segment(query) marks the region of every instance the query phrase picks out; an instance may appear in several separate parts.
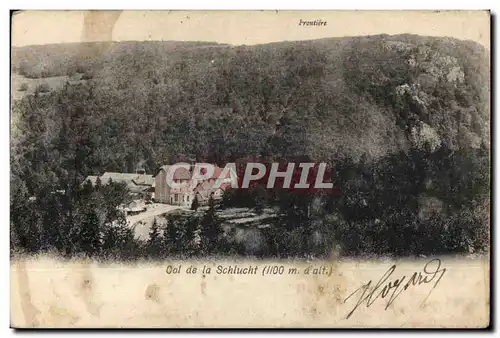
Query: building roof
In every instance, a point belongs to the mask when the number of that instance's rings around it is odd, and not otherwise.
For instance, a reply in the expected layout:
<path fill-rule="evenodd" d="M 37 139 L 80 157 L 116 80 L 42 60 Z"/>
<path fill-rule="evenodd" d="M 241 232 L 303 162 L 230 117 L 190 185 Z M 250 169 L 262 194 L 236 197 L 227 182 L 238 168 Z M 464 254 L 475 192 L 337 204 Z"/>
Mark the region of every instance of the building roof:
<path fill-rule="evenodd" d="M 191 170 L 189 170 L 183 167 L 178 167 L 175 171 L 173 175 L 173 179 L 176 180 L 189 180 L 191 177 Z M 168 172 L 172 166 L 170 165 L 164 165 L 157 171 L 165 170 L 163 171 Z"/>
<path fill-rule="evenodd" d="M 131 193 L 138 193 L 147 192 L 150 188 L 150 186 L 142 185 L 140 185 L 128 184 L 127 187 Z"/>
<path fill-rule="evenodd" d="M 95 185 L 97 181 L 97 177 L 99 176 L 94 176 L 90 175 L 85 178 L 84 183 L 88 181 L 93 185 Z"/>
<path fill-rule="evenodd" d="M 175 170 L 173 178 L 175 180 L 191 179 L 194 169 L 195 165 L 190 165 L 190 169 L 189 170 L 184 167 L 179 167 Z M 208 179 L 216 179 L 220 177 L 224 169 L 217 166 L 214 166 L 214 172 L 212 176 Z M 157 171 L 163 170 L 167 173 L 172 165 L 164 165 Z M 225 176 L 224 178 L 230 178 L 231 176 L 230 172 L 228 172 Z M 204 174 L 204 168 L 202 168 L 201 173 Z"/>
<path fill-rule="evenodd" d="M 133 180 L 136 185 L 140 185 L 151 186 L 154 184 L 154 179 L 153 175 L 150 175 L 145 174 L 141 175 L 138 175 L 138 177 L 134 179 Z"/>
<path fill-rule="evenodd" d="M 111 180 L 118 183 L 126 183 L 127 185 L 131 184 L 136 185 L 144 185 L 148 186 L 152 185 L 153 181 L 153 175 L 142 175 L 135 173 L 126 173 L 110 172 L 106 172 L 100 177 L 102 184 L 107 184 Z"/>
<path fill-rule="evenodd" d="M 151 190 L 154 182 L 154 178 L 152 175 L 131 173 L 105 172 L 100 178 L 101 184 L 105 185 L 112 181 L 116 183 L 124 183 L 129 191 L 132 193 L 142 193 Z M 97 181 L 98 176 L 92 176 L 87 176 L 87 177 L 84 181 L 84 183 L 88 181 L 93 185 L 95 185 Z"/>
<path fill-rule="evenodd" d="M 226 191 L 231 185 L 228 183 L 222 183 L 218 188 L 214 188 L 215 182 L 207 180 L 199 183 L 194 190 L 195 194 L 199 195 L 202 199 L 208 199 L 212 193 L 219 189 L 223 191 Z"/>

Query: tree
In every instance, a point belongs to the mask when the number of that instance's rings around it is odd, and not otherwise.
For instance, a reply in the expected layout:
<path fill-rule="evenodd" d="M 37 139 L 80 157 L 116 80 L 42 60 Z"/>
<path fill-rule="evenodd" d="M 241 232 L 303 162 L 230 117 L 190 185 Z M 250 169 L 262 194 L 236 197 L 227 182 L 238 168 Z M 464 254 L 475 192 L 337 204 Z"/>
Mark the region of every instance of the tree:
<path fill-rule="evenodd" d="M 110 180 L 110 182 L 102 187 L 100 191 L 102 191 L 102 196 L 104 196 L 104 206 L 106 209 L 106 221 L 110 222 L 120 217 L 123 217 L 122 212 L 119 207 L 126 204 L 130 203 L 130 198 L 129 193 L 125 184 L 123 183 L 117 183 Z M 97 183 L 95 187 L 98 187 Z"/>
<path fill-rule="evenodd" d="M 22 83 L 19 88 L 18 90 L 21 91 L 27 91 L 28 89 L 28 85 L 26 83 Z"/>
<path fill-rule="evenodd" d="M 164 240 L 167 252 L 171 255 L 178 255 L 183 253 L 185 249 L 185 229 L 183 219 L 178 215 L 169 215 L 167 219 L 167 223 L 166 228 L 164 231 Z"/>
<path fill-rule="evenodd" d="M 43 204 L 43 210 L 42 214 L 43 222 L 43 230 L 42 243 L 43 249 L 50 249 L 54 248 L 61 253 L 67 244 L 67 239 L 69 232 L 66 222 L 66 217 L 67 211 L 65 207 L 65 203 L 61 200 L 67 196 L 57 193 L 49 193 L 46 197 L 39 202 Z"/>
<path fill-rule="evenodd" d="M 477 211 L 476 206 L 488 203 L 490 191 L 488 125 L 488 52 L 472 43 L 411 36 L 375 36 L 270 46 L 196 49 L 177 43 L 172 54 L 170 43 L 125 43 L 109 53 L 90 45 L 92 53 L 81 53 L 82 46 L 37 47 L 16 51 L 20 55 L 13 68 L 28 77 L 62 75 L 73 69 L 94 76 L 94 80 L 54 87 L 49 95 L 26 95 L 12 102 L 13 121 L 11 154 L 12 192 L 11 211 L 14 243 L 24 250 L 36 253 L 42 243 L 62 243 L 70 232 L 76 248 L 90 207 L 99 221 L 99 231 L 106 239 L 104 251 L 115 252 L 122 246 L 131 252 L 143 244 L 136 242 L 118 207 L 128 200 L 126 189 L 114 189 L 112 183 L 77 194 L 84 177 L 104 171 L 128 172 L 144 157 L 148 172 L 178 156 L 200 157 L 209 162 L 234 162 L 246 156 L 272 160 L 299 154 L 322 160 L 336 152 L 336 157 L 346 159 L 340 182 L 342 195 L 329 199 L 329 214 L 339 214 L 346 238 L 339 237 L 355 254 L 358 243 L 367 250 L 395 251 L 384 242 L 388 234 L 416 232 L 420 195 L 427 194 L 442 201 L 447 219 L 468 207 Z M 266 204 L 280 207 L 276 228 L 269 235 L 277 252 L 294 252 L 311 250 L 289 244 L 318 230 L 311 215 L 311 203 L 285 196 L 276 197 L 269 189 L 267 204 L 249 189 L 236 189 L 224 194 L 223 205 L 249 207 L 261 213 Z M 214 213 L 196 213 L 196 219 L 174 221 L 182 237 L 175 245 L 185 251 L 192 233 L 202 233 L 205 250 L 214 250 L 210 238 L 223 238 L 220 222 Z M 404 139 L 419 122 L 423 122 L 438 133 L 443 147 L 430 153 L 406 148 Z M 472 217 L 457 230 L 457 236 L 472 236 L 465 229 L 474 225 L 483 238 L 488 225 Z M 61 201 L 41 202 L 41 197 L 61 188 L 67 191 L 63 206 Z M 370 156 L 381 160 L 353 161 L 368 150 Z M 146 54 L 146 58 L 124 57 L 127 50 Z M 482 154 L 475 154 L 474 147 L 479 139 L 483 139 Z M 39 62 L 48 51 L 52 56 L 50 66 Z M 451 82 L 446 78 L 457 69 L 459 77 Z M 188 228 L 205 220 L 203 226 L 191 232 Z M 69 227 L 68 231 L 52 227 L 52 223 Z M 372 167 L 373 179 L 362 173 Z M 411 210 L 408 216 L 398 218 L 402 210 Z M 401 238 L 393 234 L 392 242 L 396 245 Z M 437 225 L 450 223 L 436 218 Z M 432 236 L 429 228 L 421 237 Z M 102 62 L 110 64 L 103 73 Z M 324 226 L 336 227 L 336 220 Z M 20 188 L 27 191 L 15 197 Z M 136 90 L 146 83 L 147 90 Z M 181 111 L 184 119 L 175 119 Z"/>
<path fill-rule="evenodd" d="M 11 246 L 17 244 L 18 246 L 17 251 L 24 251 L 30 253 L 34 253 L 39 250 L 42 237 L 42 220 L 38 209 L 38 205 L 35 196 L 33 199 L 29 198 L 23 184 L 20 184 L 16 190 L 13 186 L 12 188 L 11 197 L 11 219 L 15 242 L 11 243 Z"/>
<path fill-rule="evenodd" d="M 95 184 L 95 189 L 96 191 L 100 191 L 101 187 L 102 189 L 102 184 L 101 180 L 99 176 L 97 176 Z"/>
<path fill-rule="evenodd" d="M 255 209 L 258 214 L 262 214 L 264 209 L 267 205 L 268 201 L 268 197 L 267 190 L 261 185 L 257 185 L 253 190 L 252 192 L 254 200 Z"/>
<path fill-rule="evenodd" d="M 93 75 L 89 72 L 84 73 L 81 77 L 81 80 L 89 80 L 93 78 Z"/>
<path fill-rule="evenodd" d="M 47 83 L 44 83 L 37 85 L 35 89 L 35 93 L 46 93 L 50 92 L 50 87 Z"/>
<path fill-rule="evenodd" d="M 185 254 L 189 256 L 199 254 L 200 248 L 199 224 L 200 222 L 199 217 L 195 216 L 190 216 L 186 221 L 184 225 L 185 229 Z"/>
<path fill-rule="evenodd" d="M 191 206 L 191 210 L 197 211 L 195 210 L 197 210 L 199 206 L 199 202 L 197 197 L 195 196 L 193 199 Z"/>
<path fill-rule="evenodd" d="M 81 223 L 81 229 L 78 235 L 77 242 L 79 246 L 80 251 L 84 253 L 87 257 L 92 257 L 96 255 L 100 252 L 101 245 L 101 241 L 100 222 L 96 210 L 90 205 L 87 210 L 82 215 L 83 219 Z"/>
<path fill-rule="evenodd" d="M 208 255 L 217 253 L 221 247 L 222 235 L 223 232 L 220 221 L 217 216 L 215 210 L 215 202 L 212 196 L 210 196 L 208 205 L 209 207 L 205 213 L 201 221 L 200 226 L 201 249 L 203 253 Z"/>
<path fill-rule="evenodd" d="M 155 217 L 149 233 L 149 238 L 148 238 L 146 251 L 150 257 L 156 258 L 160 257 L 162 249 L 162 235 L 160 231 L 156 217 Z"/>
<path fill-rule="evenodd" d="M 116 222 L 104 224 L 102 232 L 103 235 L 101 255 L 108 259 L 119 260 L 127 260 L 136 259 L 142 256 L 142 242 L 134 238 L 133 228 L 129 227 L 126 222 L 114 221 Z"/>

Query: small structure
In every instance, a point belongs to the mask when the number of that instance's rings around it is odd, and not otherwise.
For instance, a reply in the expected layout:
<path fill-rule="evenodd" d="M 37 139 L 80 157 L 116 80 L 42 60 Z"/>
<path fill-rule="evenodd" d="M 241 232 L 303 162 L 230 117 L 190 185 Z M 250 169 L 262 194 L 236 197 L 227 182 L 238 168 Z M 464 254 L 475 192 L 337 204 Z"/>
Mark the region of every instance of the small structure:
<path fill-rule="evenodd" d="M 124 183 L 131 194 L 142 199 L 150 199 L 153 189 L 154 179 L 153 175 L 147 175 L 144 169 L 139 169 L 134 173 L 105 172 L 102 176 L 99 177 L 102 185 L 110 184 L 108 182 Z M 98 176 L 88 176 L 84 182 L 89 181 L 93 186 L 96 184 Z"/>
<path fill-rule="evenodd" d="M 223 193 L 228 186 L 235 174 L 227 173 L 226 177 L 222 178 L 223 169 L 214 165 L 214 174 L 209 178 L 195 182 L 193 177 L 194 165 L 191 165 L 188 169 L 184 167 L 178 167 L 173 174 L 173 182 L 183 184 L 181 188 L 170 187 L 167 183 L 166 178 L 171 166 L 164 164 L 158 171 L 155 177 L 155 194 L 154 199 L 156 202 L 183 206 L 190 207 L 194 197 L 198 198 L 198 202 L 201 204 L 207 203 L 210 196 L 213 195 L 214 199 L 218 199 L 222 198 Z M 214 185 L 218 179 L 224 180 L 219 188 L 214 189 Z"/>
<path fill-rule="evenodd" d="M 142 212 L 146 211 L 146 207 L 142 202 L 138 201 L 132 201 L 129 205 L 122 209 L 128 214 L 126 215 L 133 215 L 138 214 Z"/>
<path fill-rule="evenodd" d="M 208 205 L 209 200 L 211 196 L 215 201 L 222 199 L 224 193 L 231 185 L 228 183 L 222 183 L 219 187 L 215 187 L 215 181 L 205 181 L 198 184 L 198 186 L 194 190 L 194 196 L 198 201 L 200 205 Z"/>

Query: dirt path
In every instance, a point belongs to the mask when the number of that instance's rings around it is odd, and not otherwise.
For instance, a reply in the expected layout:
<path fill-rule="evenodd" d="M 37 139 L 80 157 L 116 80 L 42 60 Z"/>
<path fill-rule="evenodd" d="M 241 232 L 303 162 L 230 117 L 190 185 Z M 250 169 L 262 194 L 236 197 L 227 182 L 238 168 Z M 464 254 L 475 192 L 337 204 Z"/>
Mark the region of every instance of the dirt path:
<path fill-rule="evenodd" d="M 149 237 L 149 231 L 155 217 L 165 213 L 184 208 L 184 207 L 177 206 L 164 204 L 152 204 L 148 206 L 146 211 L 136 215 L 127 216 L 127 220 L 131 226 L 135 226 L 135 235 L 137 238 L 146 239 Z"/>

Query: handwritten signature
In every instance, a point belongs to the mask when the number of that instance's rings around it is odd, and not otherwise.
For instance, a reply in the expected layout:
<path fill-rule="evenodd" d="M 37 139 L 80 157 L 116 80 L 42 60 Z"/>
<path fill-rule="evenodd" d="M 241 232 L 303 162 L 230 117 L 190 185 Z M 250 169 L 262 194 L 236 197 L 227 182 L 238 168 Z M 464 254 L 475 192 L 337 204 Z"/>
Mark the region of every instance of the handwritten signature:
<path fill-rule="evenodd" d="M 407 275 L 391 281 L 388 280 L 396 269 L 396 265 L 392 265 L 384 274 L 376 284 L 372 288 L 372 280 L 358 288 L 345 299 L 344 303 L 357 295 L 359 297 L 356 304 L 352 310 L 346 315 L 347 320 L 356 310 L 360 306 L 364 303 L 369 307 L 379 298 L 384 299 L 388 297 L 385 308 L 386 311 L 400 294 L 405 291 L 411 286 L 418 286 L 422 284 L 428 284 L 435 281 L 433 286 L 421 304 L 422 306 L 438 284 L 445 273 L 446 269 L 441 267 L 441 260 L 436 258 L 427 262 L 422 271 L 416 272 L 407 280 Z"/>

